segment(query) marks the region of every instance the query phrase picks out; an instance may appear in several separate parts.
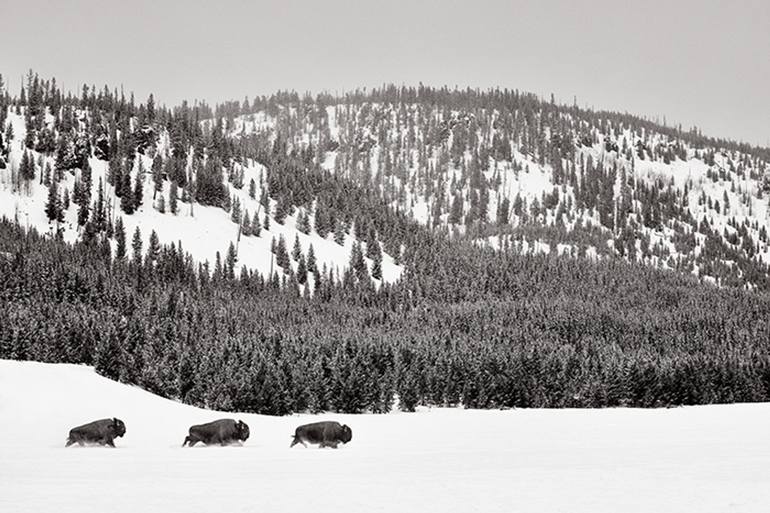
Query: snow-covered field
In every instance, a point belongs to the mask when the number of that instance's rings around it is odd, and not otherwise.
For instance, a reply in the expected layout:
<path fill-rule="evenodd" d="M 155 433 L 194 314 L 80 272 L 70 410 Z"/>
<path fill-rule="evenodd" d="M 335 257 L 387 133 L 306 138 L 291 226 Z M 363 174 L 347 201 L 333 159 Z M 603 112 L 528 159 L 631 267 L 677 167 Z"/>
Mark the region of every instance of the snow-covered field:
<path fill-rule="evenodd" d="M 653 409 L 475 411 L 454 409 L 436 409 L 384 415 L 297 415 L 283 418 L 211 412 L 164 400 L 142 390 L 100 378 L 89 367 L 0 360 L 0 512 L 184 512 L 309 511 L 362 512 L 376 511 L 537 512 L 764 512 L 770 505 L 770 404 Z M 226 416 L 243 419 L 251 426 L 251 438 L 241 447 L 180 447 L 189 425 Z M 338 419 L 353 427 L 353 441 L 337 450 L 298 447 L 288 449 L 296 425 L 321 419 Z M 94 447 L 63 448 L 68 429 L 88 421 L 114 415 L 126 421 L 127 435 L 116 440 L 117 449 Z"/>

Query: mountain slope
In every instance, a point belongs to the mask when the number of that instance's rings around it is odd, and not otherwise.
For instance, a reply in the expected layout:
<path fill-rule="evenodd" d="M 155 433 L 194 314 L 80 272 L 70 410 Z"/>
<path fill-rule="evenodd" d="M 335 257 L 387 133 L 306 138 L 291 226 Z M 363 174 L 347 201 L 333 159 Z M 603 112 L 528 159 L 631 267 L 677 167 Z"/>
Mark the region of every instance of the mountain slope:
<path fill-rule="evenodd" d="M 496 247 L 510 246 L 521 252 L 538 251 L 622 257 L 658 267 L 687 272 L 727 285 L 768 288 L 769 232 L 770 152 L 766 149 L 703 137 L 699 132 L 663 126 L 629 115 L 589 111 L 543 102 L 529 94 L 507 91 L 457 91 L 387 87 L 367 93 L 358 92 L 342 97 L 273 97 L 251 104 L 252 114 L 235 105 L 219 109 L 230 135 L 245 140 L 279 136 L 294 148 L 309 149 L 323 166 L 366 187 L 375 187 L 396 207 L 428 226 L 449 228 L 456 233 L 466 233 Z"/>
<path fill-rule="evenodd" d="M 271 272 L 286 276 L 276 261 L 270 244 L 283 238 L 290 253 L 298 239 L 302 254 L 307 255 L 312 245 L 318 268 L 326 267 L 340 275 L 349 265 L 350 255 L 356 241 L 355 237 L 346 237 L 341 245 L 330 236 L 322 237 L 314 232 L 304 233 L 298 226 L 298 216 L 308 209 L 299 209 L 279 223 L 272 215 L 277 203 L 270 199 L 267 214 L 272 220 L 269 228 L 262 228 L 259 236 L 248 236 L 242 233 L 241 226 L 233 223 L 230 213 L 221 208 L 178 200 L 178 213 L 170 212 L 171 181 L 166 179 L 155 194 L 151 173 L 153 158 L 139 152 L 130 172 L 132 185 L 141 178 L 144 186 L 141 205 L 131 215 L 120 211 L 121 200 L 109 179 L 109 162 L 93 156 L 88 157 L 93 194 L 89 202 L 92 210 L 96 208 L 98 183 L 103 183 L 105 200 L 113 224 L 120 216 L 130 243 L 135 230 L 140 229 L 144 248 L 149 247 L 151 231 L 155 231 L 161 244 L 178 244 L 199 263 L 208 262 L 212 269 L 218 252 L 223 261 L 230 243 L 236 244 L 238 263 L 235 274 L 243 267 L 269 277 Z M 42 182 L 45 166 L 56 167 L 56 158 L 24 147 L 26 128 L 23 116 L 9 113 L 6 120 L 15 137 L 8 141 L 7 168 L 0 170 L 0 216 L 18 220 L 22 225 L 35 228 L 42 233 L 55 233 L 57 225 L 46 217 L 48 187 Z M 255 198 L 251 197 L 248 187 L 236 187 L 225 181 L 228 197 L 237 198 L 242 212 L 252 220 L 254 214 L 263 225 L 266 215 L 260 204 L 266 172 L 264 166 L 251 160 L 234 166 L 242 182 L 255 181 Z M 64 240 L 73 241 L 81 237 L 83 229 L 78 223 L 78 205 L 72 200 L 60 226 Z M 25 152 L 37 163 L 36 178 L 19 185 L 15 177 Z M 83 175 L 79 168 L 63 174 L 57 184 L 59 193 L 73 192 Z M 402 267 L 395 264 L 390 256 L 384 253 L 381 264 L 383 281 L 394 282 L 401 275 Z M 164 155 L 169 153 L 167 133 L 163 132 L 153 153 Z M 160 196 L 167 205 L 163 213 L 158 210 Z M 291 263 L 293 272 L 299 268 L 295 258 Z M 365 257 L 365 261 L 372 267 L 372 260 Z M 313 223 L 313 215 L 309 213 L 309 222 Z M 52 118 L 48 126 L 53 129 Z"/>

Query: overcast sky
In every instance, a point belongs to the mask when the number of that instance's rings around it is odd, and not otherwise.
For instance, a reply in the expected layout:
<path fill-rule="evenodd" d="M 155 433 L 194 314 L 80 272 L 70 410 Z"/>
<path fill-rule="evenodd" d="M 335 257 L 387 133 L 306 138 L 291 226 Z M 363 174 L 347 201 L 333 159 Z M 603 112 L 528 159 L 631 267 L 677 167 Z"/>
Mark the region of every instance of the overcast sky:
<path fill-rule="evenodd" d="M 632 112 L 687 127 L 696 124 L 706 133 L 770 146 L 770 0 L 704 1 L 592 0 L 581 3 L 573 0 L 528 2 L 512 1 L 323 0 L 289 1 L 74 0 L 70 1 L 0 0 L 0 71 L 16 93 L 22 74 L 31 67 L 43 77 L 55 76 L 60 84 L 77 92 L 83 83 L 124 87 L 143 100 L 153 91 L 159 103 L 176 104 L 182 99 L 202 98 L 212 102 L 270 93 L 278 89 L 339 91 L 385 83 L 517 88 L 571 104 L 575 96 L 579 105 Z"/>

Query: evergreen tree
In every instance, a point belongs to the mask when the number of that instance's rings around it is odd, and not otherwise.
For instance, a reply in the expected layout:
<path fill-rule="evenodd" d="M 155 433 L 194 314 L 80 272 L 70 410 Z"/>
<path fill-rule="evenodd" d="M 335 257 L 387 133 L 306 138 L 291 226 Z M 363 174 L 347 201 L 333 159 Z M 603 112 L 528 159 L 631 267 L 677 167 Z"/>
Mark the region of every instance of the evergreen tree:
<path fill-rule="evenodd" d="M 105 231 L 107 227 L 107 218 L 104 193 L 104 188 L 102 179 L 100 176 L 97 192 L 97 198 L 94 206 L 93 215 L 93 220 L 96 230 L 100 232 Z"/>
<path fill-rule="evenodd" d="M 263 226 L 266 231 L 269 231 L 270 229 L 270 219 L 269 212 L 266 211 L 265 216 L 264 222 Z"/>
<path fill-rule="evenodd" d="M 372 277 L 379 280 L 382 279 L 382 252 L 377 252 L 372 258 Z"/>
<path fill-rule="evenodd" d="M 335 219 L 334 230 L 334 241 L 341 246 L 345 245 L 344 244 L 345 238 L 345 232 L 344 227 L 342 223 L 339 219 Z"/>
<path fill-rule="evenodd" d="M 313 273 L 317 272 L 317 265 L 316 258 L 314 250 L 312 243 L 311 243 L 308 250 L 307 264 L 307 268 L 309 272 L 313 272 Z"/>
<path fill-rule="evenodd" d="M 302 285 L 306 284 L 307 278 L 307 269 L 304 255 L 300 254 L 298 260 L 298 266 L 296 275 L 298 283 Z"/>
<path fill-rule="evenodd" d="M 132 243 L 132 247 L 133 251 L 132 260 L 135 265 L 141 266 L 142 260 L 142 242 L 141 233 L 139 227 L 137 226 L 134 232 Z"/>
<path fill-rule="evenodd" d="M 249 236 L 252 234 L 251 225 L 251 218 L 249 214 L 248 209 L 245 209 L 243 215 L 241 226 L 241 231 L 244 236 Z"/>
<path fill-rule="evenodd" d="M 160 257 L 161 249 L 159 239 L 157 234 L 155 230 L 152 230 L 149 238 L 149 242 L 147 250 L 146 261 L 146 266 L 149 268 L 154 268 L 158 263 Z"/>
<path fill-rule="evenodd" d="M 360 242 L 356 241 L 353 245 L 350 258 L 350 268 L 355 271 L 356 277 L 363 282 L 368 276 L 368 270 L 364 258 Z"/>
<path fill-rule="evenodd" d="M 175 215 L 178 213 L 178 187 L 175 181 L 172 181 L 170 186 L 169 193 L 169 209 L 172 214 Z"/>
<path fill-rule="evenodd" d="M 229 245 L 225 263 L 225 279 L 232 281 L 235 279 L 235 275 L 234 271 L 237 260 L 237 254 L 232 240 Z"/>
<path fill-rule="evenodd" d="M 87 197 L 81 197 L 80 203 L 79 205 L 77 218 L 78 226 L 83 226 L 89 221 L 90 211 L 90 203 Z"/>
<path fill-rule="evenodd" d="M 70 194 L 69 190 L 65 187 L 63 192 L 62 199 L 62 208 L 65 212 L 69 209 L 70 205 Z"/>
<path fill-rule="evenodd" d="M 124 260 L 126 256 L 126 235 L 124 225 L 121 217 L 118 217 L 115 224 L 116 253 L 116 259 L 120 261 Z M 141 245 L 141 238 L 140 243 Z M 141 253 L 141 247 L 140 250 Z"/>
<path fill-rule="evenodd" d="M 123 178 L 123 183 L 122 190 L 121 201 L 120 205 L 123 212 L 129 215 L 133 214 L 135 208 L 133 197 L 133 193 L 131 185 L 131 178 L 130 173 L 126 172 Z"/>
<path fill-rule="evenodd" d="M 305 234 L 309 234 L 311 229 L 309 215 L 304 209 L 300 211 L 298 216 L 297 227 L 299 231 Z"/>
<path fill-rule="evenodd" d="M 51 180 L 48 190 L 48 197 L 45 209 L 46 215 L 50 222 L 55 222 L 59 223 L 64 221 L 63 211 L 56 181 Z"/>
<path fill-rule="evenodd" d="M 276 255 L 276 263 L 287 272 L 291 268 L 285 240 L 281 233 L 278 240 L 275 253 Z"/>
<path fill-rule="evenodd" d="M 463 202 L 461 194 L 457 193 L 454 197 L 451 208 L 450 214 L 448 220 L 449 224 L 459 224 L 462 222 L 463 208 Z"/>
<path fill-rule="evenodd" d="M 135 186 L 133 194 L 133 198 L 135 206 L 135 210 L 139 208 L 143 203 L 143 190 L 144 172 L 141 157 L 139 161 L 137 174 Z"/>
<path fill-rule="evenodd" d="M 233 195 L 231 203 L 232 206 L 231 211 L 231 221 L 237 224 L 240 224 L 242 219 L 242 215 L 240 201 L 237 196 Z"/>
<path fill-rule="evenodd" d="M 258 237 L 260 236 L 262 227 L 259 219 L 258 212 L 255 212 L 251 223 L 251 231 L 253 235 Z"/>
<path fill-rule="evenodd" d="M 29 154 L 27 150 L 25 149 L 22 155 L 19 167 L 19 175 L 22 179 L 26 181 L 32 181 L 35 177 L 35 164 L 33 158 Z"/>
<path fill-rule="evenodd" d="M 256 184 L 254 179 L 252 178 L 249 183 L 249 196 L 252 200 L 256 198 Z"/>
<path fill-rule="evenodd" d="M 296 261 L 298 261 L 300 256 L 302 255 L 302 251 L 298 235 L 295 235 L 295 239 L 292 252 L 292 258 Z"/>
<path fill-rule="evenodd" d="M 153 162 L 151 167 L 152 177 L 154 186 L 153 199 L 155 199 L 158 192 L 162 191 L 163 183 L 163 162 L 162 158 L 159 154 L 154 157 Z"/>

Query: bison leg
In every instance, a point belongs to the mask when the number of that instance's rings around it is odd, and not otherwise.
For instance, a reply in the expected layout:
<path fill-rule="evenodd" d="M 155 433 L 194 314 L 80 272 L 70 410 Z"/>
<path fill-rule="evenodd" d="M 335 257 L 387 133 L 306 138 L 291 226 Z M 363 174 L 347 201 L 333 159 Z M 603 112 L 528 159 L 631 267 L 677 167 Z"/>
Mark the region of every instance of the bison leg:
<path fill-rule="evenodd" d="M 186 442 L 189 442 L 189 447 L 193 447 L 194 445 L 200 441 L 197 437 L 191 436 L 190 436 L 186 438 Z"/>

